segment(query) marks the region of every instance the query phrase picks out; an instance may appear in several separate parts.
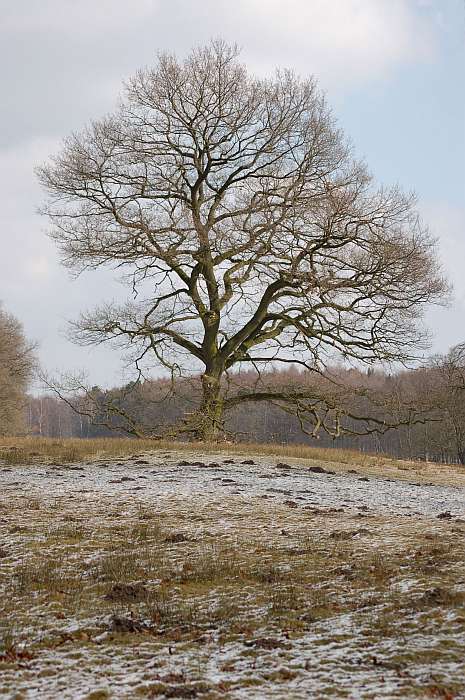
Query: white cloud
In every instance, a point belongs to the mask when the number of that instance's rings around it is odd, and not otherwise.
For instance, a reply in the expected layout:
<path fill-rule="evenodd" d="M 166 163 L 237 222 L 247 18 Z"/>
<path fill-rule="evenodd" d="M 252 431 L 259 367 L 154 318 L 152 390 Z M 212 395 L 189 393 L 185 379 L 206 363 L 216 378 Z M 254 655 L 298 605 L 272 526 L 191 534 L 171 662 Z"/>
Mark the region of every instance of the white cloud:
<path fill-rule="evenodd" d="M 465 308 L 465 277 L 464 272 L 465 250 L 465 207 L 454 206 L 444 202 L 426 202 L 421 207 L 421 212 L 424 219 L 428 224 L 432 232 L 438 239 L 439 252 L 454 288 L 454 295 L 456 302 Z M 463 332 L 465 337 L 465 326 Z"/>
<path fill-rule="evenodd" d="M 132 22 L 137 22 L 155 14 L 161 7 L 163 3 L 158 0 L 137 0 L 137 4 L 114 0 L 81 0 L 77 2 L 73 0 L 16 0 L 16 3 L 7 3 L 2 9 L 2 24 L 5 31 L 10 32 L 32 32 L 38 34 L 42 32 L 52 33 L 56 31 L 64 32 L 68 34 L 82 34 L 88 37 L 98 35 L 102 38 L 110 32 L 122 27 L 127 27 Z"/>
<path fill-rule="evenodd" d="M 52 244 L 42 233 L 43 222 L 35 215 L 35 210 L 40 200 L 41 195 L 33 174 L 33 165 L 47 157 L 51 149 L 56 149 L 57 143 L 53 141 L 33 141 L 15 148 L 0 151 L 0 191 L 2 195 L 3 254 L 0 258 L 0 277 L 2 281 L 2 295 L 15 293 L 24 285 L 29 284 L 35 279 L 42 281 L 51 274 L 51 270 L 56 264 L 56 258 Z"/>
<path fill-rule="evenodd" d="M 5 40 L 15 34 L 22 37 L 24 44 L 35 47 L 35 59 L 42 63 L 44 56 L 50 56 L 50 63 L 73 64 L 72 75 L 81 65 L 86 72 L 91 66 L 97 81 L 105 68 L 107 74 L 131 66 L 138 53 L 142 63 L 152 58 L 158 48 L 171 49 L 184 52 L 192 46 L 219 35 L 243 45 L 245 54 L 262 70 L 268 71 L 279 65 L 294 66 L 304 73 L 315 73 L 323 79 L 323 85 L 345 88 L 350 84 L 376 79 L 407 62 L 428 60 L 435 51 L 435 30 L 430 12 L 419 12 L 419 3 L 409 0 L 274 0 L 204 0 L 197 2 L 186 0 L 138 0 L 136 4 L 119 0 L 43 0 L 33 3 L 28 0 L 17 0 L 7 6 L 2 22 Z"/>
<path fill-rule="evenodd" d="M 38 283 L 41 284 L 50 279 L 54 265 L 54 261 L 46 254 L 39 254 L 26 260 L 24 267 L 24 273 L 27 280 L 34 284 Z"/>
<path fill-rule="evenodd" d="M 312 72 L 321 77 L 323 85 L 343 90 L 355 83 L 381 79 L 392 70 L 410 62 L 430 60 L 435 50 L 435 40 L 433 28 L 426 18 L 419 17 L 412 2 L 405 0 L 290 0 L 284 2 L 279 0 L 242 0 L 234 5 L 235 21 L 231 9 L 227 25 L 244 37 L 244 45 L 266 69 L 270 67 L 269 57 L 280 55 L 286 64 L 296 66 L 304 73 Z"/>
<path fill-rule="evenodd" d="M 451 346 L 465 341 L 465 279 L 463 267 L 465 256 L 465 207 L 456 207 L 444 202 L 426 202 L 421 205 L 420 210 L 425 221 L 429 226 L 432 232 L 438 239 L 438 249 L 447 277 L 453 286 L 453 300 L 450 308 L 436 308 L 429 311 L 426 317 L 426 322 L 433 332 L 432 345 L 435 352 L 444 352 Z"/>
<path fill-rule="evenodd" d="M 1 232 L 2 252 L 0 256 L 0 301 L 4 303 L 6 309 L 16 315 L 24 325 L 27 336 L 39 342 L 39 355 L 44 367 L 67 369 L 89 366 L 94 380 L 103 383 L 118 375 L 119 353 L 111 351 L 107 348 L 88 350 L 75 347 L 63 337 L 66 321 L 77 317 L 83 308 L 91 306 L 104 298 L 121 297 L 121 287 L 114 282 L 112 273 L 90 274 L 74 281 L 70 280 L 66 271 L 60 267 L 54 245 L 44 233 L 46 222 L 36 214 L 36 208 L 43 196 L 33 174 L 33 166 L 45 159 L 57 149 L 58 141 L 34 140 L 0 152 L 0 190 L 2 198 L 2 227 Z"/>

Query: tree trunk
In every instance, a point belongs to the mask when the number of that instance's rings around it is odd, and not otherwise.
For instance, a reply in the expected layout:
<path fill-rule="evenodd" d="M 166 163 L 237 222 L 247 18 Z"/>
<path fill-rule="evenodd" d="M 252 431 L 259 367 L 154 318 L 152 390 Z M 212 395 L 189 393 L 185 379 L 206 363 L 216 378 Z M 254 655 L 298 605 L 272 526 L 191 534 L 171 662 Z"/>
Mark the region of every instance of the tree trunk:
<path fill-rule="evenodd" d="M 224 428 L 224 402 L 221 393 L 221 385 L 220 376 L 204 373 L 201 378 L 202 388 L 202 399 L 201 404 L 195 416 L 194 436 L 199 440 L 207 442 L 215 442 L 222 436 Z"/>

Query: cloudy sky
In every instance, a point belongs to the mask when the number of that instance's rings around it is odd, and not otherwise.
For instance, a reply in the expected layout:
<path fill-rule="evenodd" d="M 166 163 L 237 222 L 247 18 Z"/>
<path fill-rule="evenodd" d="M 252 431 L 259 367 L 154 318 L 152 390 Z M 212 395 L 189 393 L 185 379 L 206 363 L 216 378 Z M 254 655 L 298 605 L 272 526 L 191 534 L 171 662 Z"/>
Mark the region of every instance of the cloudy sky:
<path fill-rule="evenodd" d="M 218 36 L 242 46 L 242 57 L 254 72 L 267 75 L 277 67 L 291 67 L 302 75 L 314 74 L 327 94 L 339 122 L 381 183 L 399 183 L 404 189 L 417 191 L 421 213 L 437 237 L 444 268 L 456 288 L 452 308 L 433 310 L 426 317 L 433 332 L 433 349 L 440 352 L 465 339 L 465 0 L 234 0 L 14 0 L 0 0 L 0 57 L 2 69 L 2 108 L 0 112 L 0 193 L 3 214 L 0 263 L 0 299 L 23 323 L 27 334 L 39 342 L 41 359 L 47 370 L 88 368 L 92 382 L 108 385 L 121 379 L 118 354 L 99 349 L 90 351 L 75 347 L 64 338 L 65 322 L 100 300 L 121 297 L 124 291 L 110 273 L 90 273 L 74 281 L 61 269 L 53 245 L 45 235 L 46 222 L 35 213 L 43 198 L 32 169 L 58 150 L 64 136 L 114 108 L 124 79 L 140 68 L 153 63 L 158 50 L 172 50 L 184 56 L 192 46 Z"/>

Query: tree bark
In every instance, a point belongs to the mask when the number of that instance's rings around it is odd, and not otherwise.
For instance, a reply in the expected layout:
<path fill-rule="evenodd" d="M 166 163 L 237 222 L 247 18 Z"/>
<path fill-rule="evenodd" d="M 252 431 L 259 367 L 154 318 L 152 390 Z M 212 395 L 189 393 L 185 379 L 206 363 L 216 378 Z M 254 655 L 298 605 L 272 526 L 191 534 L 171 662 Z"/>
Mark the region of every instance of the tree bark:
<path fill-rule="evenodd" d="M 223 434 L 224 426 L 224 402 L 221 391 L 220 373 L 216 372 L 211 374 L 207 373 L 203 374 L 201 379 L 202 393 L 202 398 L 200 406 L 195 415 L 194 435 L 198 440 L 208 442 L 214 442 L 219 440 Z"/>

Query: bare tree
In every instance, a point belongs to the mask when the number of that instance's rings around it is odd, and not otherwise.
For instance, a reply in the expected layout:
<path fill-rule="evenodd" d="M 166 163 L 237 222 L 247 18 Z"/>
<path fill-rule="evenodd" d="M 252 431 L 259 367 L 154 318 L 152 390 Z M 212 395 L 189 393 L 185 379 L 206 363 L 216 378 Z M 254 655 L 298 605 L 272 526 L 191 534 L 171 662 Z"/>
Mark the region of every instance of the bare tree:
<path fill-rule="evenodd" d="M 421 391 L 429 405 L 431 413 L 436 416 L 438 423 L 431 436 L 432 443 L 436 450 L 451 455 L 461 464 L 465 464 L 465 342 L 450 349 L 447 354 L 434 357 L 422 373 L 423 381 Z"/>
<path fill-rule="evenodd" d="M 23 427 L 26 390 L 31 379 L 35 365 L 34 346 L 26 340 L 21 324 L 13 317 L 0 308 L 0 435 L 13 434 Z"/>
<path fill-rule="evenodd" d="M 219 41 L 193 51 L 183 63 L 167 53 L 159 56 L 156 67 L 139 72 L 126 86 L 125 98 L 116 112 L 69 138 L 60 154 L 38 172 L 50 196 L 45 209 L 65 265 L 77 272 L 109 265 L 120 269 L 131 286 L 134 299 L 123 306 L 106 303 L 74 324 L 75 340 L 87 344 L 115 341 L 130 351 L 138 369 L 150 359 L 176 376 L 200 373 L 202 389 L 200 403 L 186 427 L 202 439 L 213 439 L 222 431 L 224 411 L 241 402 L 260 399 L 260 390 L 238 394 L 229 379 L 237 368 L 297 364 L 316 372 L 337 356 L 364 363 L 410 361 L 426 339 L 418 321 L 426 303 L 442 301 L 447 291 L 435 254 L 434 242 L 414 211 L 414 198 L 394 189 L 376 189 L 364 164 L 356 161 L 313 79 L 302 80 L 286 70 L 269 79 L 254 78 L 238 60 L 237 50 Z M 299 403 L 301 411 L 313 398 L 308 391 L 284 393 L 277 387 L 274 397 L 282 406 Z"/>

